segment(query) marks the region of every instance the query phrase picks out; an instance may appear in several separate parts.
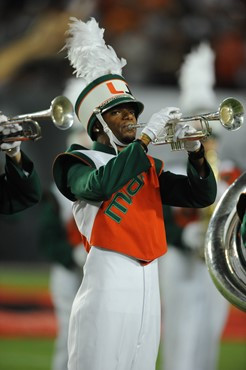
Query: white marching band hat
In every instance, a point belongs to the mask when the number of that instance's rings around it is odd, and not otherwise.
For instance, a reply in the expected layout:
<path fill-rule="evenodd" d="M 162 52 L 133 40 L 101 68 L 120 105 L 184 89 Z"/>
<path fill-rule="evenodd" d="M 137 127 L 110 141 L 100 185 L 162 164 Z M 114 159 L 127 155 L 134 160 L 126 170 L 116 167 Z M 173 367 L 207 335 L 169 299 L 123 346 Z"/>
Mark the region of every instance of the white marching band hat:
<path fill-rule="evenodd" d="M 67 56 L 75 72 L 76 76 L 81 82 L 81 92 L 78 97 L 75 106 L 75 111 L 80 121 L 87 131 L 90 137 L 92 137 L 92 127 L 97 118 L 102 124 L 105 132 L 109 133 L 109 128 L 105 129 L 106 124 L 102 118 L 101 114 L 114 106 L 125 103 L 134 103 L 136 107 L 136 112 L 137 116 L 143 111 L 144 105 L 133 96 L 126 81 L 122 75 L 122 68 L 127 64 L 124 58 L 119 59 L 111 46 L 106 45 L 103 37 L 104 29 L 100 29 L 97 23 L 93 17 L 87 22 L 83 22 L 75 18 L 71 18 L 70 27 L 68 31 L 69 36 L 66 43 L 65 48 L 69 51 Z M 110 140 L 118 141 L 111 132 Z"/>
<path fill-rule="evenodd" d="M 127 83 L 123 77 L 119 75 L 109 74 L 98 78 L 89 84 L 81 93 L 78 98 L 76 102 L 75 109 L 77 115 L 80 121 L 87 129 L 89 135 L 91 136 L 91 130 L 94 123 L 96 119 L 96 114 L 102 113 L 115 106 L 124 103 L 135 103 L 137 108 L 137 116 L 143 111 L 143 104 L 135 99 L 130 90 Z"/>

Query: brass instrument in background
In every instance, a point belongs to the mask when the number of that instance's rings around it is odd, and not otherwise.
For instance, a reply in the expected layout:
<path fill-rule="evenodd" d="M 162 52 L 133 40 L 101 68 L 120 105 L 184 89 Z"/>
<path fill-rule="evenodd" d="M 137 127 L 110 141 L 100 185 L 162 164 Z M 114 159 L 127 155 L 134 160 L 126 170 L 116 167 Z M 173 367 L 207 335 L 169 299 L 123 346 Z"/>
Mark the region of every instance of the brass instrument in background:
<path fill-rule="evenodd" d="M 188 117 L 184 117 L 179 120 L 174 121 L 168 123 L 167 128 L 167 135 L 163 137 L 158 138 L 151 143 L 154 145 L 170 144 L 172 150 L 180 150 L 184 149 L 184 141 L 191 140 L 200 140 L 205 138 L 211 135 L 212 131 L 207 121 L 220 121 L 221 125 L 226 129 L 230 131 L 234 131 L 240 128 L 244 120 L 244 109 L 241 103 L 236 99 L 230 97 L 223 100 L 219 107 L 217 112 L 198 115 Z M 191 134 L 187 134 L 183 139 L 178 140 L 174 143 L 174 138 L 175 128 L 176 124 L 180 122 L 191 122 L 194 121 L 199 121 L 200 123 L 201 129 L 196 132 Z M 147 124 L 138 124 L 134 125 L 128 125 L 132 128 L 145 127 Z"/>
<path fill-rule="evenodd" d="M 212 279 L 217 288 L 228 301 L 239 309 L 246 312 L 246 250 L 243 245 L 240 233 L 240 225 L 239 218 L 236 211 L 236 205 L 241 193 L 246 191 L 246 171 L 231 185 L 221 198 L 216 207 L 209 224 L 206 236 L 205 249 L 205 258 L 208 269 Z"/>
<path fill-rule="evenodd" d="M 11 124 L 18 124 L 22 126 L 22 131 L 18 132 L 17 134 L 13 133 L 6 135 L 0 134 L 0 144 L 5 142 L 5 143 L 17 141 L 26 141 L 31 140 L 35 141 L 41 138 L 41 128 L 37 120 L 50 118 L 54 124 L 58 129 L 65 130 L 71 127 L 73 123 L 74 119 L 74 109 L 72 104 L 70 100 L 64 96 L 58 96 L 52 100 L 50 108 L 46 110 L 34 113 L 30 113 L 16 116 L 7 119 L 7 121 L 0 123 L 1 126 L 5 126 L 7 128 L 11 126 Z"/>

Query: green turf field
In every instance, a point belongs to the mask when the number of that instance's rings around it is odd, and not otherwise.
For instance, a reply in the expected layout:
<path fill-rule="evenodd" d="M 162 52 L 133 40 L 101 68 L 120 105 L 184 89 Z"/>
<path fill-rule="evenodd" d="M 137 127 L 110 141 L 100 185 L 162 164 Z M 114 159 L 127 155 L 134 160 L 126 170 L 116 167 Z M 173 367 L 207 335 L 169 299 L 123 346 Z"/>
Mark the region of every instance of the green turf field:
<path fill-rule="evenodd" d="M 51 365 L 54 343 L 54 339 L 44 338 L 8 338 L 0 337 L 0 370 L 51 370 Z M 17 287 L 21 290 L 48 289 L 49 275 L 49 270 L 48 266 L 10 266 L 2 265 L 0 268 L 0 286 Z M 246 370 L 246 343 L 234 341 L 222 341 L 221 346 L 218 370 Z M 156 370 L 160 370 L 160 362 L 161 354 L 160 354 Z"/>
<path fill-rule="evenodd" d="M 0 338 L 0 370 L 51 370 L 51 363 L 53 347 L 53 340 L 49 339 L 30 339 L 22 338 L 12 339 Z"/>
<path fill-rule="evenodd" d="M 24 338 L 12 339 L 0 338 L 0 370 L 51 370 L 51 363 L 54 341 L 49 339 L 28 339 Z M 245 343 L 223 342 L 221 345 L 221 350 L 218 370 L 246 370 L 246 350 Z M 160 370 L 159 361 L 156 370 Z"/>
<path fill-rule="evenodd" d="M 49 280 L 49 265 L 40 265 L 36 266 L 31 264 L 30 265 L 24 264 L 2 264 L 0 267 L 0 286 L 11 286 L 29 289 L 35 287 L 35 289 L 39 289 L 48 288 Z"/>

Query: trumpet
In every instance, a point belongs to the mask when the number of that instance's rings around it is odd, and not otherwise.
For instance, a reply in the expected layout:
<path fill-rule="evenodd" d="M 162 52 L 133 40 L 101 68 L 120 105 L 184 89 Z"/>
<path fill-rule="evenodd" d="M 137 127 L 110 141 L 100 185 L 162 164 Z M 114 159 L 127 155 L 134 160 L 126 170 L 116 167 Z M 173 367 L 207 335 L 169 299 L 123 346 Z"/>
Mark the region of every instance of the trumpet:
<path fill-rule="evenodd" d="M 184 149 L 184 141 L 191 140 L 200 140 L 205 139 L 212 134 L 212 129 L 209 125 L 208 121 L 219 121 L 224 128 L 229 131 L 234 131 L 240 128 L 243 123 L 244 119 L 244 109 L 242 104 L 238 100 L 231 97 L 227 97 L 229 98 L 224 99 L 220 105 L 218 111 L 204 114 L 185 117 L 178 120 L 170 120 L 166 127 L 166 135 L 162 137 L 156 139 L 151 143 L 154 145 L 170 144 L 172 150 L 180 150 Z M 175 127 L 177 123 L 182 122 L 191 122 L 194 121 L 199 121 L 201 128 L 194 133 L 187 134 L 183 139 L 174 140 Z M 145 127 L 147 124 L 138 124 L 134 125 L 129 125 L 128 128 L 134 128 Z"/>
<path fill-rule="evenodd" d="M 26 141 L 31 140 L 35 141 L 41 138 L 41 128 L 37 120 L 50 118 L 55 126 L 59 129 L 64 130 L 68 129 L 73 125 L 74 119 L 74 109 L 72 104 L 70 100 L 64 96 L 58 96 L 52 100 L 52 101 L 49 109 L 37 112 L 20 115 L 9 118 L 4 122 L 0 123 L 0 125 L 6 128 L 10 127 L 13 124 L 19 124 L 22 126 L 22 130 L 17 133 L 11 133 L 6 135 L 0 134 L 0 144 L 5 143 L 16 141 Z"/>

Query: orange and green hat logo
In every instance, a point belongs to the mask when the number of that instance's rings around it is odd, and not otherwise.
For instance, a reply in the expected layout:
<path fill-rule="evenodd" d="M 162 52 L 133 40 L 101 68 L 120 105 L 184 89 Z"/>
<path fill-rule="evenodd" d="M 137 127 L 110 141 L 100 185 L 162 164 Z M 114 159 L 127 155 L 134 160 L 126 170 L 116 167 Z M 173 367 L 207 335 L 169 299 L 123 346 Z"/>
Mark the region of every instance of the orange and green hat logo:
<path fill-rule="evenodd" d="M 138 115 L 143 111 L 144 105 L 135 98 L 132 94 L 125 80 L 122 76 L 113 74 L 108 74 L 110 75 L 105 75 L 95 80 L 88 85 L 81 93 L 76 101 L 75 110 L 79 120 L 84 125 L 90 137 L 92 134 L 92 127 L 96 119 L 94 112 L 95 109 L 99 109 L 104 112 L 111 108 L 120 104 L 131 102 L 136 104 Z"/>

